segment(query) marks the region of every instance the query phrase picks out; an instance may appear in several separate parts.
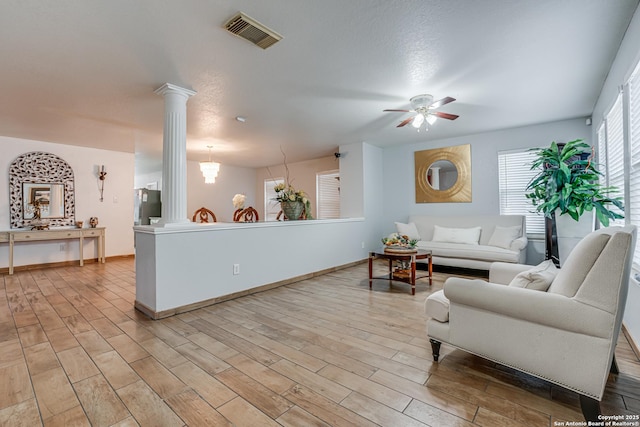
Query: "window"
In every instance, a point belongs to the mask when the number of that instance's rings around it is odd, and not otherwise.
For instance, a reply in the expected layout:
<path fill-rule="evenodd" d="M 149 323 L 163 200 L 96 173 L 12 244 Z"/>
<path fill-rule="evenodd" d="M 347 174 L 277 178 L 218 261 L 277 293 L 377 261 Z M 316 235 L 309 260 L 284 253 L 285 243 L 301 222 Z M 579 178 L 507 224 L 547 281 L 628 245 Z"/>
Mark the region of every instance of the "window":
<path fill-rule="evenodd" d="M 604 174 L 605 181 L 605 185 L 609 186 L 613 186 L 617 188 L 616 194 L 623 195 L 625 186 L 624 179 L 624 146 L 623 123 L 623 107 L 622 96 L 619 95 L 611 109 L 607 114 L 605 118 L 605 133 L 606 145 L 605 162 L 601 162 L 601 170 Z M 624 225 L 624 219 L 613 221 L 609 225 Z M 601 145 L 599 140 L 599 146 Z"/>
<path fill-rule="evenodd" d="M 265 221 L 273 221 L 277 220 L 277 216 L 280 211 L 280 204 L 275 200 L 276 196 L 276 193 L 274 189 L 276 185 L 284 183 L 284 178 L 277 178 L 275 179 L 268 179 L 264 181 L 264 215 Z"/>
<path fill-rule="evenodd" d="M 526 215 L 526 226 L 527 234 L 544 234 L 545 230 L 545 221 L 544 216 L 536 211 L 530 200 L 525 197 L 527 186 L 533 177 L 537 174 L 536 170 L 531 170 L 530 168 L 536 156 L 536 152 L 519 150 L 517 151 L 504 151 L 498 153 L 499 173 L 499 192 L 500 214 L 507 215 Z"/>
<path fill-rule="evenodd" d="M 316 176 L 317 196 L 317 217 L 320 219 L 340 218 L 340 179 L 338 171 L 318 172 Z"/>
<path fill-rule="evenodd" d="M 611 225 L 633 224 L 640 227 L 640 63 L 635 70 L 616 99 L 612 107 L 606 114 L 602 125 L 597 134 L 600 151 L 599 156 L 600 170 L 604 173 L 603 184 L 617 187 L 620 192 L 615 195 L 623 195 L 625 207 L 625 219 L 612 222 Z M 634 267 L 636 271 L 640 270 L 640 240 L 637 240 L 634 255 Z M 626 183 L 629 188 L 625 188 L 625 172 L 628 177 Z"/>
<path fill-rule="evenodd" d="M 627 202 L 628 222 L 640 227 L 640 64 L 634 72 L 628 82 L 627 86 L 628 90 L 629 108 L 628 117 L 630 148 L 630 157 L 631 155 L 629 178 L 629 199 Z M 637 239 L 636 248 L 634 254 L 634 261 L 636 269 L 640 269 L 640 239 Z"/>

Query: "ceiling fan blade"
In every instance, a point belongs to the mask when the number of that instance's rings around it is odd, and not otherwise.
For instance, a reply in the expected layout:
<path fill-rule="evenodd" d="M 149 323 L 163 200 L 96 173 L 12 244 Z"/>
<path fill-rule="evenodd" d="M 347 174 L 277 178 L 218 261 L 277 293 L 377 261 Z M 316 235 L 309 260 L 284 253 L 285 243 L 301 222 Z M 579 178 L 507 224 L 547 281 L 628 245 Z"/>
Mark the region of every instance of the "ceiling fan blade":
<path fill-rule="evenodd" d="M 458 118 L 460 116 L 453 114 L 441 112 L 432 112 L 429 114 L 433 114 L 440 118 L 451 120 L 454 120 Z"/>
<path fill-rule="evenodd" d="M 411 112 L 411 110 L 397 109 L 386 109 L 382 111 L 385 112 Z"/>
<path fill-rule="evenodd" d="M 451 102 L 456 101 L 456 99 L 451 97 L 446 97 L 439 100 L 433 102 L 429 107 L 431 109 L 439 108 L 440 107 Z"/>
<path fill-rule="evenodd" d="M 406 125 L 412 121 L 415 117 L 414 115 L 413 117 L 411 117 L 402 121 L 397 127 L 402 127 Z"/>

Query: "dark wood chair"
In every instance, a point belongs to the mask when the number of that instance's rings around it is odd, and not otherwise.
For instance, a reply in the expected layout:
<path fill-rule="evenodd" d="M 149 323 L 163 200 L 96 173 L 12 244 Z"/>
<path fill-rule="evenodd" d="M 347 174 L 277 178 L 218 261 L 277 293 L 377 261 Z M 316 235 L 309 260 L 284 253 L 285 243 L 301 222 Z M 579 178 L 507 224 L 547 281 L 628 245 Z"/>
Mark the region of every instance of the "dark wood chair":
<path fill-rule="evenodd" d="M 192 221 L 202 223 L 217 222 L 217 219 L 214 213 L 210 210 L 204 207 L 199 208 L 201 209 L 196 210 L 193 216 Z"/>
<path fill-rule="evenodd" d="M 244 209 L 237 209 L 234 213 L 233 218 L 234 222 L 255 222 L 259 221 L 259 215 L 256 209 L 252 207 L 248 207 Z"/>

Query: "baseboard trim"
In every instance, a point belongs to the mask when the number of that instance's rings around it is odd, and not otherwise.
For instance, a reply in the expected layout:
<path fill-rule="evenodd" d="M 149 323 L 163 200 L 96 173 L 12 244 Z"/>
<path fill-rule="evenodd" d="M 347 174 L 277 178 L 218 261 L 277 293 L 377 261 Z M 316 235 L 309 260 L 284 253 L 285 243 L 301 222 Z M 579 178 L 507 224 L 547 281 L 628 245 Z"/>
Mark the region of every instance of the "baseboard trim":
<path fill-rule="evenodd" d="M 135 309 L 136 309 L 152 319 L 157 320 L 209 306 L 241 297 L 265 291 L 322 275 L 357 265 L 367 261 L 367 259 L 361 260 L 302 275 L 276 282 L 259 286 L 241 291 L 217 297 L 163 311 L 156 311 L 136 300 L 134 304 Z"/>
<path fill-rule="evenodd" d="M 79 266 L 79 259 L 73 260 L 49 263 L 14 266 L 14 273 L 22 271 L 27 271 L 48 268 Z M 135 257 L 134 253 L 129 255 L 121 255 L 106 257 L 106 261 L 113 260 L 119 260 L 133 258 Z M 90 264 L 99 262 L 98 258 L 84 258 L 84 264 Z M 9 270 L 8 266 L 0 269 L 0 274 L 8 274 Z"/>
<path fill-rule="evenodd" d="M 631 348 L 635 355 L 639 362 L 640 360 L 640 348 L 631 335 L 626 327 L 624 323 L 622 323 L 622 330 L 623 334 L 626 338 L 629 343 Z"/>

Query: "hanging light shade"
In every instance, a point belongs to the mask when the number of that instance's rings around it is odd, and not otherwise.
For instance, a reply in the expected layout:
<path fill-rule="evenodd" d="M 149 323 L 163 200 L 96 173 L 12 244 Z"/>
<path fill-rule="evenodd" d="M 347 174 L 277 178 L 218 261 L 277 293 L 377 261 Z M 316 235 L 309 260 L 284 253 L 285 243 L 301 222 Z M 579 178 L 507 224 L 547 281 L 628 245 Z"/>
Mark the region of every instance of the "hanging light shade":
<path fill-rule="evenodd" d="M 209 160 L 206 162 L 200 162 L 200 169 L 205 179 L 205 184 L 211 184 L 215 183 L 215 180 L 219 172 L 220 164 L 212 161 L 211 158 L 211 150 L 212 146 L 206 146 L 209 150 Z"/>

